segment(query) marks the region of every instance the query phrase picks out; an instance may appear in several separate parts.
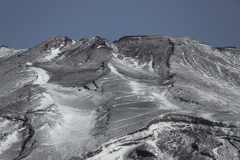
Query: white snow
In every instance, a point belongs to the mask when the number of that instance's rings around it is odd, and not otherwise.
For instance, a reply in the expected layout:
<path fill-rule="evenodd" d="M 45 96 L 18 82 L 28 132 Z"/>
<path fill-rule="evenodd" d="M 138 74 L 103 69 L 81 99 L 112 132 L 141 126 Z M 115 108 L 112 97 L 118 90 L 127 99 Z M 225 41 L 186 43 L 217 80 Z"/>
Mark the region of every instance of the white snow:
<path fill-rule="evenodd" d="M 219 150 L 222 146 L 220 144 L 220 146 L 213 149 L 212 150 L 214 154 L 214 155 L 219 156 L 218 152 L 218 148 Z M 225 140 L 219 138 L 218 140 L 221 142 L 222 142 L 223 145 L 225 142 Z"/>
<path fill-rule="evenodd" d="M 121 77 L 125 79 L 125 77 L 119 73 L 116 69 L 112 64 L 113 63 L 109 62 L 108 65 L 112 72 Z"/>
<path fill-rule="evenodd" d="M 51 144 L 59 145 L 58 144 L 80 141 L 82 141 L 88 139 L 89 137 L 88 133 L 91 128 L 93 128 L 93 124 L 92 122 L 94 113 L 93 112 L 87 113 L 83 111 L 79 111 L 79 110 L 64 106 L 58 104 L 58 109 L 60 112 L 62 116 L 62 121 L 58 119 L 58 125 L 54 128 L 51 129 L 49 134 L 50 134 L 52 142 Z"/>
<path fill-rule="evenodd" d="M 123 65 L 128 68 L 132 68 L 130 69 L 135 70 L 141 71 L 144 66 L 148 64 L 145 63 L 140 65 L 138 60 L 130 57 L 125 57 L 121 60 L 116 57 L 118 57 L 118 53 L 112 53 L 113 57 L 113 59 L 111 59 L 115 62 L 113 63 L 116 63 L 121 66 L 123 66 Z M 150 60 L 149 64 L 152 63 Z M 151 65 L 150 67 L 152 68 Z"/>
<path fill-rule="evenodd" d="M 50 77 L 45 70 L 44 70 L 40 68 L 34 68 L 36 67 L 30 69 L 30 70 L 35 72 L 36 74 L 36 78 L 33 84 L 38 84 L 42 85 L 47 83 L 50 78 Z"/>
<path fill-rule="evenodd" d="M 28 49 L 23 49 L 17 50 L 5 47 L 0 47 L 0 58 L 4 57 L 5 56 L 11 56 L 16 54 L 19 53 L 26 51 Z"/>
<path fill-rule="evenodd" d="M 204 71 L 199 68 L 201 67 L 198 67 L 198 69 L 205 77 L 209 77 Z M 194 63 L 198 66 L 202 66 L 198 63 L 197 62 L 193 56 L 193 59 Z"/>
<path fill-rule="evenodd" d="M 17 122 L 6 119 L 0 117 L 0 135 L 3 135 L 7 133 L 14 132 L 12 131 L 16 130 L 21 126 L 22 122 L 15 123 Z"/>
<path fill-rule="evenodd" d="M 10 148 L 13 144 L 21 140 L 18 138 L 18 132 L 17 130 L 11 133 L 12 134 L 7 135 L 6 139 L 1 140 L 0 143 L 0 154 L 1 154 L 6 150 Z"/>
<path fill-rule="evenodd" d="M 185 57 L 185 53 L 183 51 L 182 55 L 183 53 L 183 59 L 189 68 L 192 69 L 191 65 L 189 64 Z"/>
<path fill-rule="evenodd" d="M 143 84 L 133 80 L 129 80 L 127 79 L 117 71 L 115 67 L 110 63 L 108 65 L 112 72 L 121 77 L 127 80 L 129 85 L 132 89 L 132 94 L 141 95 L 143 95 L 148 98 L 144 100 L 152 101 L 156 101 L 156 100 L 160 101 L 161 105 L 161 109 L 178 109 L 180 108 L 170 102 L 165 96 L 167 92 L 167 89 L 166 89 L 162 91 L 161 90 L 160 88 L 152 87 L 149 86 L 145 84 Z M 118 106 L 116 105 L 112 106 L 114 107 Z M 143 102 L 143 98 L 141 101 Z"/>
<path fill-rule="evenodd" d="M 73 45 L 77 42 L 75 40 L 72 40 L 72 45 Z"/>
<path fill-rule="evenodd" d="M 162 109 L 178 109 L 180 108 L 170 102 L 165 96 L 167 93 L 167 89 L 161 91 L 161 90 L 155 87 L 151 87 L 144 84 L 142 84 L 138 82 L 134 81 L 130 81 L 129 84 L 132 88 L 133 91 L 131 92 L 134 94 L 141 95 L 145 95 L 145 97 L 148 97 L 148 100 L 155 101 L 157 100 L 160 101 L 161 110 Z"/>
<path fill-rule="evenodd" d="M 94 126 L 95 119 L 96 115 L 94 108 L 99 105 L 98 102 L 102 98 L 101 93 L 97 93 L 93 91 L 78 91 L 78 88 L 65 87 L 55 84 L 47 83 L 41 87 L 46 89 L 43 93 L 38 95 L 38 96 L 42 97 L 40 104 L 40 106 L 34 108 L 37 112 L 41 113 L 42 110 L 47 109 L 44 113 L 45 118 L 41 119 L 48 124 L 38 130 L 41 138 L 45 139 L 44 145 L 53 145 L 56 149 L 59 155 L 61 155 L 62 159 L 68 159 L 66 158 L 76 153 L 76 149 L 79 152 L 83 152 L 84 148 L 83 147 L 88 143 L 92 143 L 89 141 L 94 141 L 89 133 Z M 46 132 L 49 134 L 41 134 Z"/>
<path fill-rule="evenodd" d="M 116 47 L 117 46 L 112 43 L 110 43 L 106 42 L 107 46 L 112 48 L 116 54 L 117 52 L 118 54 L 118 48 Z M 113 54 L 114 54 L 114 53 L 113 52 Z"/>
<path fill-rule="evenodd" d="M 131 87 L 133 91 L 131 92 L 135 94 L 136 94 L 140 95 L 138 94 L 143 94 L 142 90 L 143 91 L 145 88 L 146 90 L 146 87 L 137 82 L 133 81 L 130 81 L 129 84 Z"/>
<path fill-rule="evenodd" d="M 167 123 L 161 122 L 157 124 L 152 124 L 148 129 L 132 134 L 117 138 L 111 140 L 105 143 L 101 146 L 103 150 L 99 153 L 92 157 L 86 159 L 89 160 L 102 160 L 113 159 L 122 160 L 126 159 L 125 155 L 130 151 L 137 146 L 142 144 L 144 141 L 150 145 L 155 148 L 151 151 L 155 154 L 159 155 L 162 153 L 161 152 L 156 145 L 156 143 L 158 139 L 158 133 L 163 132 L 161 131 L 167 130 L 172 128 L 172 122 Z M 130 142 L 137 142 L 131 145 L 123 145 Z"/>
<path fill-rule="evenodd" d="M 30 62 L 27 62 L 26 65 L 31 66 L 34 64 Z"/>
<path fill-rule="evenodd" d="M 154 111 L 156 110 L 149 112 L 147 112 L 142 114 L 136 115 L 138 116 L 133 116 L 128 118 L 117 120 L 110 123 L 115 123 L 125 121 L 131 119 L 132 119 L 143 116 L 144 115 L 150 114 L 157 111 Z M 120 130 L 118 129 L 124 128 L 128 126 L 134 126 L 134 124 L 136 124 L 140 122 L 146 121 L 146 119 L 141 119 L 143 120 L 140 120 L 134 123 L 129 123 L 129 124 L 118 127 L 111 129 L 109 129 L 109 131 L 116 130 Z"/>
<path fill-rule="evenodd" d="M 4 47 L 0 47 L 0 58 L 4 56 L 10 52 L 15 50 L 8 48 Z"/>
<path fill-rule="evenodd" d="M 0 131 L 3 131 L 7 125 L 11 124 L 11 121 L 9 120 L 4 120 L 4 122 L 1 122 L 0 125 Z M 1 119 L 2 119 L 2 118 L 1 117 Z"/>
<path fill-rule="evenodd" d="M 119 54 L 117 53 L 112 53 L 112 54 L 115 58 L 116 59 L 117 58 Z"/>
<path fill-rule="evenodd" d="M 44 98 L 43 97 L 40 103 L 40 106 L 36 108 L 38 109 L 36 110 L 44 110 L 51 106 L 53 103 L 54 105 L 54 102 L 50 95 L 48 93 L 44 93 L 44 91 L 42 94 Z"/>
<path fill-rule="evenodd" d="M 211 113 L 203 112 L 204 113 L 199 113 L 199 117 L 200 116 L 204 118 L 209 120 L 213 120 L 212 116 L 215 114 Z"/>
<path fill-rule="evenodd" d="M 50 53 L 48 53 L 48 55 L 44 58 L 49 61 L 50 60 L 51 60 L 57 56 L 58 56 L 58 55 L 60 52 L 59 48 L 55 48 L 57 49 L 52 49 Z"/>
<path fill-rule="evenodd" d="M 161 106 L 161 109 L 175 109 L 173 110 L 177 109 L 181 109 L 180 108 L 170 102 L 165 96 L 167 92 L 167 90 L 162 91 L 164 92 L 159 93 L 155 91 L 151 92 L 152 96 L 158 100 L 159 100 L 161 105 L 159 105 L 164 107 L 162 108 Z"/>
<path fill-rule="evenodd" d="M 153 58 L 152 57 L 151 61 L 148 62 L 149 71 L 154 73 L 155 72 L 152 66 L 153 62 Z"/>

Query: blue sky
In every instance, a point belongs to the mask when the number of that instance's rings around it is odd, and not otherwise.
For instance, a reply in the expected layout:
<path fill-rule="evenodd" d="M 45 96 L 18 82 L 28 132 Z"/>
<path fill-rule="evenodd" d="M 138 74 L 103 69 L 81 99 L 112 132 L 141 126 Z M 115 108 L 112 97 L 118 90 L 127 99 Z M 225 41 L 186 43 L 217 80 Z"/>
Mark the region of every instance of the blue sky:
<path fill-rule="evenodd" d="M 106 38 L 111 41 L 118 40 L 120 37 L 128 35 L 160 35 L 187 36 L 208 44 L 215 47 L 222 46 L 236 46 L 240 51 L 240 0 L 117 0 L 27 0 L 0 0 L 0 45 L 6 45 L 12 48 L 18 49 L 31 48 L 48 39 L 55 36 L 62 35 L 67 36 L 72 39 L 90 38 L 97 35 Z"/>

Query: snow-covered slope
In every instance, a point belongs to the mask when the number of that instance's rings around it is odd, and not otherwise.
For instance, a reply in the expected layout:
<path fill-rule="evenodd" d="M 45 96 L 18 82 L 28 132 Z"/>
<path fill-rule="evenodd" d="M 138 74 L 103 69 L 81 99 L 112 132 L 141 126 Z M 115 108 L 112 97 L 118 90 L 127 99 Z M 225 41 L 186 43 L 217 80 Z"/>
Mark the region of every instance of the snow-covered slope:
<path fill-rule="evenodd" d="M 5 47 L 0 47 L 0 138 L 0 159 L 22 159 L 26 160 L 45 159 L 101 159 L 105 160 L 120 159 L 239 159 L 240 143 L 239 127 L 240 117 L 240 52 L 233 47 L 216 48 L 187 37 L 157 36 L 129 36 L 121 38 L 113 43 L 99 36 L 89 39 L 73 40 L 64 36 L 59 36 L 50 39 L 32 48 L 25 50 L 16 50 Z"/>

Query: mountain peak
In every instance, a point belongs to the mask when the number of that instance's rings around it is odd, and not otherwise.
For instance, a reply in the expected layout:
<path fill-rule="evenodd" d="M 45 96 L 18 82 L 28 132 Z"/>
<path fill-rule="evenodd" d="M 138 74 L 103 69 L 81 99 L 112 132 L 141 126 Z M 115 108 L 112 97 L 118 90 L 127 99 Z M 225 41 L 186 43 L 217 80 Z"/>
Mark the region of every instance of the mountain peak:
<path fill-rule="evenodd" d="M 73 41 L 69 38 L 65 36 L 58 36 L 53 38 L 52 38 L 46 41 L 46 42 L 42 49 L 44 51 L 50 51 L 50 50 L 59 48 L 60 49 L 64 47 L 69 43 Z"/>

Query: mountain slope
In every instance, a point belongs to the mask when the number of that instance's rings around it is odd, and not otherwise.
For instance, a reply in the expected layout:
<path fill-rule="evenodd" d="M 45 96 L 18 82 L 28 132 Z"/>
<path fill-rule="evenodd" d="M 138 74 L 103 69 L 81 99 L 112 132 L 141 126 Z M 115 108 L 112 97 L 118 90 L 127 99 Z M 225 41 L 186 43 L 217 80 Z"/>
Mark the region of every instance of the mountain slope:
<path fill-rule="evenodd" d="M 30 49 L 18 51 L 4 47 L 0 48 L 0 134 L 1 138 L 0 147 L 0 159 L 7 159 L 126 159 L 239 159 L 240 141 L 239 123 L 240 119 L 239 114 L 240 110 L 239 101 L 240 93 L 239 89 L 240 83 L 240 52 L 233 47 L 214 48 L 188 37 L 156 36 L 129 36 L 121 38 L 117 41 L 111 42 L 99 36 L 89 39 L 73 40 L 64 36 L 59 36 L 50 39 Z"/>

